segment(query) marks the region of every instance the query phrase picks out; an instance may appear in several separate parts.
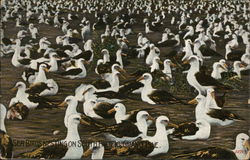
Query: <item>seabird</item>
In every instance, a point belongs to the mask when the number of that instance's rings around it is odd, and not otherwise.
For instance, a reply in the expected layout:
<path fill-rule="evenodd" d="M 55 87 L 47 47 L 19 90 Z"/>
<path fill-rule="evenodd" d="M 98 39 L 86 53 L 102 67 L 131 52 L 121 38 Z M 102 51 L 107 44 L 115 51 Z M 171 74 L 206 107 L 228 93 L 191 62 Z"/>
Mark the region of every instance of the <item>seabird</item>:
<path fill-rule="evenodd" d="M 177 138 L 181 139 L 186 140 L 208 139 L 210 135 L 211 127 L 209 123 L 205 120 L 203 119 L 199 119 L 194 122 L 187 122 L 179 124 L 174 126 L 174 131 L 172 134 L 172 135 L 174 139 Z"/>
<path fill-rule="evenodd" d="M 147 73 L 145 73 L 136 81 L 139 81 L 144 84 L 144 86 L 141 93 L 141 97 L 142 101 L 146 102 L 150 104 L 160 104 L 177 103 L 186 104 L 186 103 L 179 99 L 175 97 L 171 94 L 164 90 L 156 89 L 153 88 L 151 83 L 153 78 L 152 78 L 151 74 Z"/>
<path fill-rule="evenodd" d="M 43 158 L 50 159 L 48 158 L 57 159 L 79 159 L 81 158 L 83 153 L 83 149 L 78 131 L 78 125 L 81 121 L 81 116 L 78 114 L 73 114 L 68 116 L 68 123 L 67 134 L 66 138 L 62 140 L 49 143 L 49 144 L 42 145 L 42 146 L 38 148 L 33 150 L 33 151 L 20 154 L 20 157 L 25 158 Z"/>
<path fill-rule="evenodd" d="M 147 121 L 148 120 L 150 116 L 149 115 L 146 111 L 140 111 L 137 115 L 137 121 L 138 122 L 134 123 L 130 121 L 124 120 L 120 123 L 113 125 L 107 125 L 103 123 L 96 121 L 89 117 L 85 117 L 84 119 L 85 121 L 85 125 L 96 127 L 97 131 L 93 132 L 92 131 L 92 135 L 98 135 L 102 134 L 109 140 L 115 141 L 117 142 L 121 142 L 125 141 L 130 142 L 135 140 L 140 137 L 145 137 L 147 134 L 147 130 L 148 126 Z"/>
<path fill-rule="evenodd" d="M 24 103 L 18 101 L 16 98 L 12 98 L 10 103 L 9 108 L 7 112 L 6 118 L 12 120 L 23 120 L 27 119 L 27 118 L 29 114 L 29 108 L 23 104 Z"/>
<path fill-rule="evenodd" d="M 103 159 L 103 157 L 105 150 L 104 146 L 100 143 L 98 142 L 94 142 L 90 144 L 88 149 L 83 153 L 83 157 L 87 157 L 91 155 L 91 159 L 93 160 L 97 159 L 99 160 Z"/>
<path fill-rule="evenodd" d="M 64 76 L 71 79 L 75 79 L 82 78 L 86 77 L 87 74 L 86 69 L 84 65 L 85 61 L 83 58 L 81 58 L 77 60 L 77 67 L 72 68 L 60 73 L 60 75 Z"/>
<path fill-rule="evenodd" d="M 115 105 L 107 102 L 97 102 L 97 100 L 95 99 L 86 99 L 84 103 L 83 104 L 83 111 L 85 115 L 90 117 L 92 118 L 101 119 L 114 118 L 114 113 L 109 112 L 109 110 L 113 108 L 114 106 Z"/>
<path fill-rule="evenodd" d="M 159 154 L 163 154 L 168 152 L 169 148 L 168 135 L 173 131 L 171 130 L 166 131 L 166 127 L 168 124 L 169 123 L 169 119 L 165 116 L 159 116 L 156 120 L 156 132 L 154 136 L 146 137 L 139 141 L 137 141 L 128 146 L 113 148 L 112 151 L 116 153 L 118 155 L 124 155 L 139 154 L 146 157 L 150 157 L 155 156 Z"/>
<path fill-rule="evenodd" d="M 174 156 L 171 158 L 175 158 L 194 159 L 231 159 L 238 160 L 245 159 L 247 154 L 247 149 L 249 149 L 249 136 L 244 133 L 239 133 L 236 138 L 235 149 L 232 150 L 227 148 L 219 147 L 211 147 L 200 149 L 196 151 L 189 153 L 185 153 Z"/>
<path fill-rule="evenodd" d="M 195 115 L 196 119 L 204 119 L 208 122 L 213 125 L 219 125 L 223 126 L 231 124 L 236 120 L 242 120 L 242 119 L 238 117 L 238 116 L 231 112 L 223 109 L 213 108 L 209 108 L 209 106 L 207 104 L 205 96 L 199 95 L 196 97 L 196 101 L 198 101 L 198 103 L 195 110 Z"/>
<path fill-rule="evenodd" d="M 4 158 L 12 158 L 13 150 L 13 143 L 11 138 L 6 132 L 5 124 L 6 110 L 5 106 L 2 104 L 0 104 L 0 149 L 1 147 L 0 154 L 0 158 L 6 159 Z"/>
<path fill-rule="evenodd" d="M 138 113 L 143 110 L 146 111 L 150 110 L 153 108 L 149 108 L 139 109 L 133 110 L 127 113 L 126 114 L 126 109 L 125 105 L 121 103 L 116 103 L 118 104 L 115 104 L 113 108 L 108 111 L 108 113 L 112 113 L 115 112 L 114 118 L 115 118 L 117 124 L 120 123 L 122 123 L 123 120 L 127 120 L 131 121 L 135 123 L 136 122 L 136 118 Z M 150 120 L 153 120 L 151 119 L 153 118 L 149 117 Z"/>

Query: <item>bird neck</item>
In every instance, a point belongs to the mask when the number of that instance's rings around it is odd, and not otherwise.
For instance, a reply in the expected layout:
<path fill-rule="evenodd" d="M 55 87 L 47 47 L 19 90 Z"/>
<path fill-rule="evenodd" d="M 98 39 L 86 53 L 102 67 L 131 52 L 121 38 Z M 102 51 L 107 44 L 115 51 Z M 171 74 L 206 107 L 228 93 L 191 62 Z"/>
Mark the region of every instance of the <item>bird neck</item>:
<path fill-rule="evenodd" d="M 70 141 L 75 141 L 76 142 L 80 140 L 80 137 L 78 131 L 78 125 L 76 124 L 72 124 L 68 125 L 67 135 L 65 140 Z"/>
<path fill-rule="evenodd" d="M 81 68 L 85 73 L 86 71 L 86 69 L 83 63 L 78 63 L 79 68 Z"/>
<path fill-rule="evenodd" d="M 15 51 L 13 56 L 12 59 L 13 60 L 17 60 L 20 55 L 21 51 L 21 49 L 20 45 L 16 45 L 15 47 Z"/>
<path fill-rule="evenodd" d="M 226 60 L 228 55 L 231 51 L 232 51 L 230 47 L 228 46 L 230 45 L 226 45 L 226 56 L 225 54 Z"/>
<path fill-rule="evenodd" d="M 214 98 L 212 98 L 212 97 L 209 93 L 206 98 L 206 107 L 207 109 L 214 108 L 218 109 L 219 108 Z"/>
<path fill-rule="evenodd" d="M 238 153 L 239 154 L 245 154 L 246 156 L 247 152 L 247 151 L 245 147 L 239 142 L 238 143 L 236 139 L 236 143 L 235 148 L 233 151 L 237 154 Z M 243 157 L 245 157 L 244 155 Z M 241 155 L 241 156 L 242 156 L 243 155 Z"/>
<path fill-rule="evenodd" d="M 157 123 L 156 126 L 156 132 L 154 136 L 155 137 L 166 140 L 168 140 L 167 135 L 166 129 L 165 125 L 161 124 L 162 123 Z"/>
<path fill-rule="evenodd" d="M 23 98 L 25 97 L 23 96 L 27 94 L 25 92 L 26 88 L 18 88 L 18 90 L 16 96 L 16 97 Z"/>
<path fill-rule="evenodd" d="M 120 63 L 120 66 L 123 66 L 123 62 L 122 57 L 120 52 L 116 54 L 116 61 Z"/>
<path fill-rule="evenodd" d="M 194 73 L 199 72 L 199 66 L 200 68 L 199 63 L 200 62 L 194 62 L 189 64 L 191 65 L 191 66 L 189 70 L 189 73 L 196 74 Z"/>
<path fill-rule="evenodd" d="M 153 72 L 154 70 L 158 70 L 159 69 L 159 65 L 158 62 L 155 61 L 153 61 L 152 67 L 151 67 L 151 72 Z M 153 70 L 153 71 L 152 70 Z"/>
<path fill-rule="evenodd" d="M 45 82 L 47 79 L 45 72 L 41 67 L 39 70 L 39 71 L 38 75 L 35 81 L 36 83 L 41 82 Z"/>
<path fill-rule="evenodd" d="M 241 79 L 241 71 L 239 66 L 234 66 L 233 72 L 235 72 Z"/>
<path fill-rule="evenodd" d="M 153 90 L 153 88 L 151 82 L 152 81 L 147 81 L 149 82 L 145 82 L 144 85 L 142 93 L 147 94 Z"/>
<path fill-rule="evenodd" d="M 0 119 L 0 130 L 4 131 L 5 132 L 6 132 L 5 123 L 5 114 L 2 113 L 2 111 L 0 111 L 1 116 Z"/>
<path fill-rule="evenodd" d="M 206 103 L 205 105 L 206 101 L 205 103 L 205 99 L 201 101 L 197 104 L 197 105 L 195 109 L 195 114 L 196 120 L 204 117 L 203 113 L 204 113 Z"/>
<path fill-rule="evenodd" d="M 221 73 L 217 67 L 213 67 L 213 72 L 212 70 L 211 76 L 216 79 L 221 79 L 222 77 L 221 78 Z"/>
<path fill-rule="evenodd" d="M 147 121 L 144 119 L 137 119 L 137 124 L 136 122 L 139 131 L 142 132 L 143 135 L 147 136 L 147 128 L 148 130 Z"/>
<path fill-rule="evenodd" d="M 103 57 L 103 61 L 104 65 L 105 63 L 110 62 L 110 58 L 109 54 L 105 54 Z"/>
<path fill-rule="evenodd" d="M 86 101 L 88 99 L 97 99 L 97 96 L 92 92 L 87 92 L 84 97 L 85 97 Z"/>
<path fill-rule="evenodd" d="M 163 73 L 167 74 L 171 74 L 171 68 L 169 64 L 164 64 L 164 66 Z"/>
<path fill-rule="evenodd" d="M 85 115 L 86 113 L 93 112 L 93 105 L 89 102 L 91 101 L 85 101 L 83 107 Z"/>
<path fill-rule="evenodd" d="M 58 69 L 57 60 L 53 57 L 51 58 L 49 63 L 51 67 L 50 66 L 50 71 L 56 71 Z"/>
<path fill-rule="evenodd" d="M 72 114 L 73 111 L 74 113 L 77 112 L 76 110 L 78 103 L 77 101 L 73 101 L 75 102 L 71 102 L 68 106 L 66 110 L 66 115 L 68 115 Z"/>
<path fill-rule="evenodd" d="M 92 159 L 102 159 L 104 154 L 104 147 L 102 147 L 97 150 L 92 152 L 91 160 Z"/>
<path fill-rule="evenodd" d="M 112 76 L 111 84 L 111 88 L 112 88 L 118 92 L 119 88 L 119 78 L 117 74 L 115 72 Z"/>
<path fill-rule="evenodd" d="M 194 28 L 191 27 L 188 33 L 186 34 L 192 35 L 190 36 L 194 35 Z"/>

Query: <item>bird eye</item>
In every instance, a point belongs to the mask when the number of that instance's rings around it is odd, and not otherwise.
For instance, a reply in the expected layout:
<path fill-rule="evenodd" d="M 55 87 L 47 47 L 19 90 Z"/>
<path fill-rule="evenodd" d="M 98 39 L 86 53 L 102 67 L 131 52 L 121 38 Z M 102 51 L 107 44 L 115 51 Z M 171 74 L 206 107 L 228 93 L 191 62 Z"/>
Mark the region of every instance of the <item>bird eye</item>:
<path fill-rule="evenodd" d="M 246 139 L 242 138 L 240 139 L 243 141 Z"/>
<path fill-rule="evenodd" d="M 80 118 L 75 118 L 75 120 L 80 120 Z"/>

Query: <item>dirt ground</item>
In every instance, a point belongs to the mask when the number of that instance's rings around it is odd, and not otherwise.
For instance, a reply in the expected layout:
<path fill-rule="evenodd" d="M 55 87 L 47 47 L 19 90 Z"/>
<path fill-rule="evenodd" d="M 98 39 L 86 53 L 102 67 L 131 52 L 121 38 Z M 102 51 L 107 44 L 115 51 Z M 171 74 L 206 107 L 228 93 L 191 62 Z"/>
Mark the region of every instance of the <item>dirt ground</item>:
<path fill-rule="evenodd" d="M 249 96 L 249 77 L 244 76 L 242 82 L 242 86 L 238 91 L 234 91 L 227 94 L 226 99 L 225 108 L 241 116 L 246 120 L 233 123 L 232 125 L 223 127 L 213 126 L 209 140 L 197 141 L 174 141 L 170 139 L 170 151 L 166 154 L 157 156 L 156 158 L 164 159 L 168 158 L 173 154 L 180 153 L 184 151 L 190 151 L 210 146 L 219 146 L 233 149 L 234 147 L 236 135 L 241 132 L 249 134 L 249 130 L 250 118 L 249 113 L 250 109 L 247 103 Z M 8 133 L 16 144 L 14 148 L 14 156 L 15 156 L 22 152 L 31 150 L 37 146 L 33 144 L 24 146 L 17 143 L 22 140 L 34 142 L 65 138 L 66 130 L 63 123 L 65 108 L 58 108 L 52 109 L 31 110 L 28 119 L 23 121 L 14 121 L 6 120 L 6 127 Z M 175 105 L 157 106 L 159 105 L 150 105 L 141 101 L 127 99 L 123 102 L 126 106 L 128 111 L 137 108 L 154 108 L 154 116 L 163 115 L 167 115 L 171 122 L 177 123 L 195 120 L 194 113 L 195 106 Z M 9 91 L 18 81 L 22 81 L 21 76 L 24 68 L 15 68 L 11 63 L 11 57 L 1 58 L 1 103 L 8 106 L 11 98 L 16 95 Z M 57 95 L 50 97 L 59 102 L 64 100 L 66 96 L 74 94 L 74 89 L 82 83 L 87 83 L 99 77 L 92 70 L 88 70 L 88 74 L 87 78 L 75 80 L 70 80 L 53 73 L 47 73 L 48 78 L 52 78 L 59 84 L 59 91 Z M 60 30 L 51 26 L 43 24 L 39 25 L 35 24 L 38 29 L 41 37 L 47 36 L 51 42 L 55 42 L 55 37 L 63 34 Z M 9 21 L 5 27 L 5 36 L 11 38 L 15 38 L 19 28 L 16 28 L 14 21 Z M 88 140 L 92 141 L 103 140 L 99 137 L 91 137 L 89 134 L 90 129 L 80 126 L 79 130 L 82 140 Z M 147 37 L 154 42 L 155 42 L 161 39 L 161 33 L 156 33 L 148 34 Z M 116 159 L 121 158 L 126 159 L 135 158 L 140 159 L 145 158 L 138 155 L 135 155 L 127 157 L 112 157 L 105 155 L 104 158 L 112 158 Z M 132 60 L 132 65 L 124 69 L 132 70 L 136 69 L 136 63 L 142 63 L 142 60 Z M 144 32 L 144 27 L 141 25 L 134 28 L 135 33 Z M 136 34 L 128 37 L 133 44 L 136 39 Z M 51 134 L 55 130 L 60 130 L 60 134 L 56 135 Z M 82 110 L 82 103 L 79 103 L 78 108 L 80 113 Z M 108 123 L 114 123 L 114 120 L 103 120 Z M 226 50 L 218 49 L 220 53 L 224 54 Z M 194 97 L 187 95 L 182 95 L 190 99 Z M 162 49 L 162 53 L 167 50 Z M 215 61 L 213 58 L 211 61 Z"/>

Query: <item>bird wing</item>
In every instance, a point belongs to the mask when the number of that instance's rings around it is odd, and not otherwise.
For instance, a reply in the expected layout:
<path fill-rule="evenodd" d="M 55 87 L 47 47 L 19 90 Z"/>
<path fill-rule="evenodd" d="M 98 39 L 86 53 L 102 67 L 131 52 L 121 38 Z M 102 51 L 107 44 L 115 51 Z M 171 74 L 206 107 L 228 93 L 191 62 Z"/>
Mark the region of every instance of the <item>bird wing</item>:
<path fill-rule="evenodd" d="M 37 93 L 38 94 L 45 90 L 46 89 L 50 89 L 46 83 L 42 82 L 39 82 L 31 85 L 30 86 L 26 91 L 26 93 L 32 94 L 36 94 Z"/>
<path fill-rule="evenodd" d="M 126 137 L 135 137 L 142 133 L 138 130 L 137 126 L 132 123 L 132 122 L 124 120 L 125 121 L 121 121 L 123 122 L 118 124 L 113 125 L 103 128 L 100 129 L 100 131 L 109 133 L 119 138 Z"/>
<path fill-rule="evenodd" d="M 154 91 L 150 94 L 148 95 L 150 99 L 157 103 L 163 104 L 167 102 L 176 101 L 177 99 L 171 94 L 164 90 L 156 90 Z"/>
<path fill-rule="evenodd" d="M 100 79 L 95 81 L 91 84 L 93 85 L 98 89 L 105 89 L 111 87 L 110 83 L 107 81 L 103 79 Z"/>
<path fill-rule="evenodd" d="M 0 153 L 2 157 L 8 158 L 12 158 L 13 144 L 11 137 L 7 135 L 4 131 L 0 130 Z"/>
<path fill-rule="evenodd" d="M 110 113 L 109 115 L 108 111 L 114 107 L 114 105 L 109 103 L 103 102 L 101 102 L 97 104 L 94 108 L 95 113 L 100 116 L 104 118 L 114 118 L 115 113 Z"/>
<path fill-rule="evenodd" d="M 58 104 L 47 98 L 40 96 L 37 94 L 29 94 L 29 95 L 28 99 L 32 102 L 34 103 L 38 103 L 40 104 L 36 107 L 39 108 L 53 108 L 58 107 Z"/>
<path fill-rule="evenodd" d="M 207 114 L 212 117 L 215 118 L 217 118 L 223 121 L 227 119 L 232 120 L 236 119 L 239 120 L 244 120 L 235 114 L 229 111 L 222 109 L 210 109 L 210 110 Z"/>
<path fill-rule="evenodd" d="M 78 68 L 72 68 L 74 69 L 70 69 L 61 73 L 61 75 L 65 76 L 70 75 L 75 75 L 75 76 L 81 73 L 82 71 L 82 69 Z"/>
<path fill-rule="evenodd" d="M 140 141 L 133 142 L 130 146 L 115 147 L 110 150 L 117 152 L 116 153 L 117 155 L 122 156 L 134 154 L 139 154 L 143 156 L 147 156 L 149 154 L 154 150 L 155 146 L 154 144 L 148 141 L 144 140 Z"/>
<path fill-rule="evenodd" d="M 46 145 L 42 145 L 42 146 L 38 148 L 33 150 L 34 151 L 23 153 L 22 152 L 21 157 L 26 158 L 37 158 L 54 159 L 60 159 L 65 156 L 65 155 L 68 150 L 68 148 L 66 144 L 58 142 L 51 143 Z"/>
<path fill-rule="evenodd" d="M 215 79 L 209 75 L 207 75 L 202 72 L 197 72 L 195 75 L 196 78 L 199 83 L 203 86 L 214 86 L 223 85 Z"/>
<path fill-rule="evenodd" d="M 185 122 L 187 123 L 182 123 L 177 126 L 179 127 L 176 127 L 173 133 L 174 136 L 180 138 L 183 136 L 195 135 L 196 133 L 199 129 L 198 126 L 197 128 L 194 122 Z"/>
<path fill-rule="evenodd" d="M 119 90 L 121 93 L 130 93 L 135 90 L 140 88 L 144 86 L 143 85 L 142 83 L 135 80 L 130 80 L 132 81 L 129 81 L 124 84 L 123 85 Z"/>
<path fill-rule="evenodd" d="M 17 61 L 23 65 L 29 65 L 31 60 L 32 59 L 26 58 L 22 59 L 20 59 Z"/>
<path fill-rule="evenodd" d="M 234 153 L 230 150 L 222 148 L 216 147 L 207 147 L 209 148 L 205 148 L 195 151 L 195 152 L 180 154 L 173 157 L 176 158 L 183 158 L 200 159 L 231 159 L 229 160 L 233 159 L 236 160 L 237 158 Z"/>
<path fill-rule="evenodd" d="M 127 120 L 135 123 L 136 121 L 136 119 L 137 113 L 143 110 L 144 111 L 149 111 L 154 109 L 152 108 L 145 108 L 143 109 L 136 109 L 128 112 L 129 117 L 128 118 Z"/>

